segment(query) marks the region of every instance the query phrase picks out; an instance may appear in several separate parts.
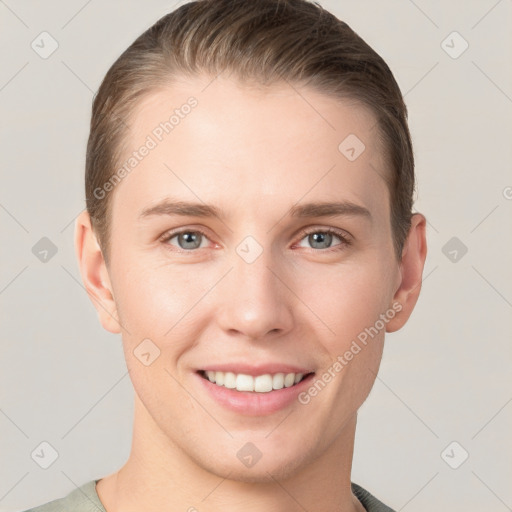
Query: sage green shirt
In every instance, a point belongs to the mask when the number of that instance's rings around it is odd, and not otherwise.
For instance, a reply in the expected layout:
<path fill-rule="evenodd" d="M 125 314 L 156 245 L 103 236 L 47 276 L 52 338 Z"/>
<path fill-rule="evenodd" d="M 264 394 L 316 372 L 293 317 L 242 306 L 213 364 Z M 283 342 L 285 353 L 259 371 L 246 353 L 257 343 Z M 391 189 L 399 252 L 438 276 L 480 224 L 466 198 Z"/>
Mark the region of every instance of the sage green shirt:
<path fill-rule="evenodd" d="M 84 484 L 71 492 L 63 498 L 57 499 L 24 512 L 106 512 L 100 500 L 96 491 L 96 484 L 97 480 L 93 480 Z M 372 495 L 360 486 L 352 482 L 351 485 L 352 491 L 365 508 L 367 512 L 395 512 Z"/>

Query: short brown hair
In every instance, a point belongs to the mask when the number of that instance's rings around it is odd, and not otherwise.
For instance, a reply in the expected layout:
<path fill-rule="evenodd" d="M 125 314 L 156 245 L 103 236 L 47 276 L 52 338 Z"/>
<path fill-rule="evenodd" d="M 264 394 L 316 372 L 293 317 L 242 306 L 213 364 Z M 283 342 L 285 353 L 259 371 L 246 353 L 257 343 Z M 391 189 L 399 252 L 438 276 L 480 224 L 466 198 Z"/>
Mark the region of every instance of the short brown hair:
<path fill-rule="evenodd" d="M 169 85 L 175 76 L 215 75 L 227 71 L 246 83 L 269 85 L 285 80 L 291 84 L 311 86 L 318 91 L 337 98 L 348 98 L 369 107 L 376 117 L 379 137 L 388 170 L 383 177 L 388 184 L 394 248 L 397 259 L 401 260 L 402 249 L 410 227 L 415 183 L 413 150 L 407 120 L 407 109 L 395 78 L 383 59 L 345 23 L 315 3 L 305 0 L 198 0 L 186 4 L 164 16 L 142 34 L 124 51 L 107 72 L 94 98 L 86 158 L 85 183 L 87 209 L 107 265 L 109 260 L 111 205 L 111 193 L 99 198 L 95 191 L 109 180 L 116 171 L 128 133 L 127 120 L 139 101 L 162 86 Z"/>

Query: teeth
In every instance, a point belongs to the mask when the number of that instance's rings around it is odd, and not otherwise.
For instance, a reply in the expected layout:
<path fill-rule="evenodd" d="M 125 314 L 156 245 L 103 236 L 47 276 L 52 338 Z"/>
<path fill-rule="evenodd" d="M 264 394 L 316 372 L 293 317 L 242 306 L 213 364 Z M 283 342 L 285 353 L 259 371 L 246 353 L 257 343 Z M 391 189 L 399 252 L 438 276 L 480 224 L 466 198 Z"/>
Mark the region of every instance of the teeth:
<path fill-rule="evenodd" d="M 269 374 L 260 375 L 255 377 L 244 374 L 235 374 L 231 372 L 210 371 L 206 371 L 205 374 L 209 381 L 217 385 L 232 389 L 239 391 L 246 391 L 263 393 L 281 389 L 284 387 L 290 387 L 300 382 L 304 377 L 304 373 L 278 373 L 273 375 Z"/>
<path fill-rule="evenodd" d="M 224 375 L 224 383 L 223 385 L 227 388 L 233 389 L 236 388 L 236 378 L 235 374 L 230 372 L 226 372 Z M 223 372 L 218 372 L 221 373 Z"/>
<path fill-rule="evenodd" d="M 273 387 L 273 380 L 271 374 L 264 374 L 266 375 L 261 375 L 254 378 L 254 391 L 259 392 L 267 392 L 272 391 Z"/>
<path fill-rule="evenodd" d="M 295 378 L 295 374 L 291 373 L 293 374 L 286 374 L 284 378 L 284 386 L 287 387 L 291 387 L 294 383 Z"/>
<path fill-rule="evenodd" d="M 224 372 L 215 372 L 215 377 L 213 382 L 215 382 L 220 385 L 223 385 L 224 383 Z"/>
<path fill-rule="evenodd" d="M 236 389 L 239 391 L 254 391 L 254 383 L 255 379 L 251 376 L 242 374 L 238 374 L 236 377 Z"/>
<path fill-rule="evenodd" d="M 273 376 L 272 388 L 277 390 L 282 389 L 284 386 L 284 374 L 282 373 L 278 373 Z"/>

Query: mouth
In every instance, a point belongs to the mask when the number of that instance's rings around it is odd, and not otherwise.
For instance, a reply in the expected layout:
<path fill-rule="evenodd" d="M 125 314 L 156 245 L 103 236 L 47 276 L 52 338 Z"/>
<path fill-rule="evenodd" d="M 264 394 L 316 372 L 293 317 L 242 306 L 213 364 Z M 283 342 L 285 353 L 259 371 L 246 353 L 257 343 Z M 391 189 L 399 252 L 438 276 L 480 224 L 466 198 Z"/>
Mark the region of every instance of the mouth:
<path fill-rule="evenodd" d="M 251 375 L 240 373 L 206 370 L 198 370 L 197 372 L 202 378 L 219 387 L 240 392 L 259 393 L 267 393 L 297 386 L 306 379 L 310 379 L 314 374 L 314 372 L 298 373 L 284 373 L 280 372 L 276 373 L 268 373 L 257 375 Z"/>

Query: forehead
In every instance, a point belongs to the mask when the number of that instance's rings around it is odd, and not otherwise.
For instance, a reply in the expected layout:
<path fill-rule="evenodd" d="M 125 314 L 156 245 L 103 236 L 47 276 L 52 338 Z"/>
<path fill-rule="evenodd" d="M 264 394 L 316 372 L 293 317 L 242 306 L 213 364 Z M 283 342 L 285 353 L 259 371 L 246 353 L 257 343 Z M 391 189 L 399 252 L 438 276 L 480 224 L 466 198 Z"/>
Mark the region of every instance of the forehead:
<path fill-rule="evenodd" d="M 388 192 L 382 177 L 385 173 L 375 117 L 369 109 L 351 100 L 340 100 L 308 88 L 295 86 L 285 82 L 267 87 L 244 84 L 228 78 L 199 77 L 192 80 L 183 80 L 149 93 L 135 107 L 127 123 L 130 128 L 125 144 L 123 163 L 144 146 L 151 147 L 116 188 L 114 197 L 122 194 L 124 203 L 137 210 L 168 195 L 187 195 L 186 199 L 199 199 L 208 202 L 224 202 L 236 200 L 241 205 L 250 197 L 259 196 L 261 208 L 270 201 L 294 204 L 307 195 L 309 200 L 321 195 L 324 199 L 358 200 L 369 209 L 379 209 L 385 214 Z"/>

